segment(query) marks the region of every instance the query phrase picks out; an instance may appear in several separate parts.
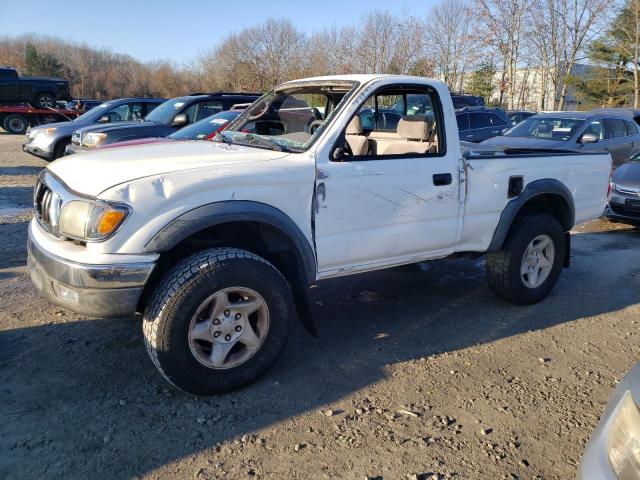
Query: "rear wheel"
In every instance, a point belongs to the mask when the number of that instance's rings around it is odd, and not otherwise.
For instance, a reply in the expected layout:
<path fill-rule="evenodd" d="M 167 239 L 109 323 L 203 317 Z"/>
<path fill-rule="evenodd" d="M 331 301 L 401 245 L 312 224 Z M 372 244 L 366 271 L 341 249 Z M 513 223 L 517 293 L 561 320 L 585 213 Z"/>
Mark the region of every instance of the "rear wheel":
<path fill-rule="evenodd" d="M 275 267 L 260 257 L 244 250 L 225 248 L 217 248 L 200 252 L 184 259 L 165 276 L 154 292 L 143 319 L 144 338 L 150 357 L 162 375 L 174 386 L 192 394 L 209 395 L 227 392 L 244 386 L 254 381 L 266 372 L 283 350 L 290 333 L 294 314 L 293 297 L 287 281 Z"/>
<path fill-rule="evenodd" d="M 4 129 L 8 132 L 14 134 L 21 134 L 25 133 L 28 127 L 28 122 L 26 118 L 21 115 L 13 114 L 5 117 L 3 124 Z"/>
<path fill-rule="evenodd" d="M 557 219 L 547 214 L 533 214 L 517 220 L 511 231 L 502 250 L 487 255 L 486 263 L 488 284 L 495 294 L 513 303 L 520 304 L 532 304 L 540 301 L 548 295 L 559 278 L 566 253 L 563 228 Z"/>
<path fill-rule="evenodd" d="M 55 98 L 53 94 L 49 93 L 41 93 L 35 96 L 35 103 L 37 107 L 44 108 L 51 108 L 55 106 Z"/>

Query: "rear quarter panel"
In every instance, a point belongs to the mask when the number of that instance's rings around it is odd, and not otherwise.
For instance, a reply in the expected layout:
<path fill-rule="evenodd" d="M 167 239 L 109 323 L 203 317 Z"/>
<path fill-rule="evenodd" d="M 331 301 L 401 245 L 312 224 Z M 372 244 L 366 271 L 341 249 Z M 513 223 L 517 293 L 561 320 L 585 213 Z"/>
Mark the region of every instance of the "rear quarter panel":
<path fill-rule="evenodd" d="M 525 189 L 530 182 L 542 179 L 556 179 L 566 186 L 572 194 L 575 207 L 575 225 L 602 216 L 606 200 L 609 178 L 611 170 L 611 157 L 607 154 L 578 154 L 574 155 L 536 155 L 465 159 L 465 166 L 467 178 L 464 220 L 457 251 L 486 251 L 490 244 L 504 208 L 511 199 L 507 196 L 510 176 L 523 176 Z"/>

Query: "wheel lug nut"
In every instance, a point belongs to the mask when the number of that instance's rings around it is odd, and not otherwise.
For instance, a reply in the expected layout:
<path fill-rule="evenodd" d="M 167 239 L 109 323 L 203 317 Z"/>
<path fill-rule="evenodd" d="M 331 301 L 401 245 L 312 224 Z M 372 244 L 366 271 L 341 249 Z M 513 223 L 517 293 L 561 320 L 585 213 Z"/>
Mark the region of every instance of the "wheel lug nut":
<path fill-rule="evenodd" d="M 236 313 L 235 315 L 235 319 L 238 320 L 241 318 L 241 314 L 240 313 Z"/>
<path fill-rule="evenodd" d="M 227 341 L 231 340 L 231 335 L 227 334 L 226 336 L 225 334 L 225 340 Z"/>
<path fill-rule="evenodd" d="M 225 310 L 224 313 L 224 315 L 228 317 L 230 315 L 230 311 L 229 310 Z"/>
<path fill-rule="evenodd" d="M 221 331 L 215 331 L 213 334 L 213 335 L 215 338 L 219 337 L 221 333 L 219 332 Z"/>
<path fill-rule="evenodd" d="M 215 325 L 220 325 L 220 323 L 221 323 L 219 319 L 214 319 L 212 323 Z"/>
<path fill-rule="evenodd" d="M 243 328 L 239 325 L 235 327 L 235 331 L 238 332 L 240 332 L 242 329 Z"/>

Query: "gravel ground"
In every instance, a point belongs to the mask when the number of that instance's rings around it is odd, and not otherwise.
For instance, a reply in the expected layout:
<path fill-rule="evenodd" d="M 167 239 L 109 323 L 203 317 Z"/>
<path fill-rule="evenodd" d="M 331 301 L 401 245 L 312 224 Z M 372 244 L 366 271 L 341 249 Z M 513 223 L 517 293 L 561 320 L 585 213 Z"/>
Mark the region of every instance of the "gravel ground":
<path fill-rule="evenodd" d="M 564 272 L 551 297 L 536 306 L 514 307 L 495 298 L 485 285 L 482 261 L 444 261 L 328 281 L 312 290 L 321 337 L 316 340 L 297 327 L 283 356 L 263 380 L 237 393 L 206 399 L 175 392 L 158 376 L 143 347 L 139 318 L 89 319 L 47 304 L 33 289 L 27 277 L 25 243 L 32 184 L 44 163 L 20 151 L 20 136 L 0 135 L 0 479 L 42 478 L 261 479 L 373 478 L 574 479 L 583 448 L 617 380 L 637 361 L 640 290 L 639 231 L 597 220 L 574 231 L 572 267 Z"/>

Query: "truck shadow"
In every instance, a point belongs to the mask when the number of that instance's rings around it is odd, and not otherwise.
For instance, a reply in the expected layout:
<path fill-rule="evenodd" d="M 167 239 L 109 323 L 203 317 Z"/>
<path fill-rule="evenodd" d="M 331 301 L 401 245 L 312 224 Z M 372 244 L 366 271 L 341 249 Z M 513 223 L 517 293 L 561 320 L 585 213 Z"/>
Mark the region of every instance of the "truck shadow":
<path fill-rule="evenodd" d="M 198 398 L 172 390 L 155 371 L 143 347 L 139 321 L 131 319 L 87 320 L 48 306 L 29 289 L 25 300 L 53 315 L 63 315 L 55 323 L 0 331 L 0 408 L 4 432 L 0 441 L 0 451 L 12 451 L 10 460 L 0 461 L 0 478 L 30 478 L 42 475 L 58 478 L 124 478 L 144 474 L 169 463 L 205 450 L 215 459 L 217 444 L 276 424 L 299 414 L 321 408 L 385 378 L 388 365 L 496 340 L 624 308 L 640 302 L 637 278 L 611 271 L 603 256 L 582 254 L 597 251 L 611 236 L 582 234 L 574 237 L 574 267 L 565 271 L 552 296 L 540 304 L 517 308 L 494 297 L 485 285 L 482 261 L 444 261 L 371 273 L 348 279 L 329 280 L 312 289 L 315 312 L 322 336 L 316 340 L 297 328 L 283 356 L 265 378 L 241 391 L 212 398 Z M 640 270 L 640 251 L 630 249 L 609 252 L 629 275 Z M 603 296 L 603 284 L 616 294 Z"/>

